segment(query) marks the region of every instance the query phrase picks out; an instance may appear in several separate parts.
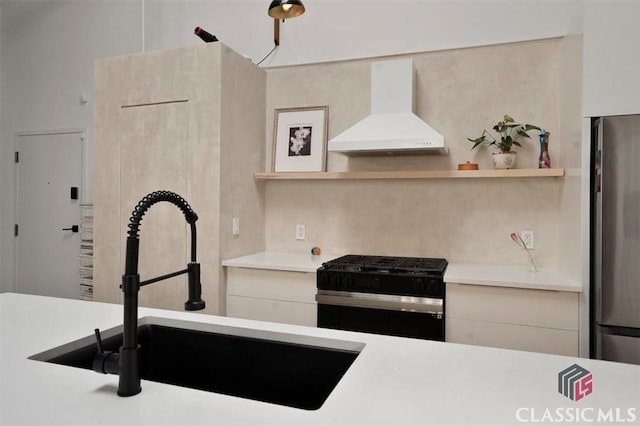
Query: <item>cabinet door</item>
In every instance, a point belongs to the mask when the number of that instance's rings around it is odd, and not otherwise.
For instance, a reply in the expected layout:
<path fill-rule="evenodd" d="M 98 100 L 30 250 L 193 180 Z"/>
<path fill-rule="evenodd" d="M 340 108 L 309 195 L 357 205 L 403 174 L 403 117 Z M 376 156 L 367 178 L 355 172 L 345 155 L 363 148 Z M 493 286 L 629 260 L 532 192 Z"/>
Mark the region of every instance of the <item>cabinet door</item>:
<path fill-rule="evenodd" d="M 282 300 L 305 303 L 315 303 L 316 287 L 316 272 L 300 272 L 246 268 L 226 267 L 227 279 L 227 295 L 233 295 L 267 299 Z"/>
<path fill-rule="evenodd" d="M 223 271 L 220 265 L 221 254 L 236 255 L 258 251 L 264 244 L 264 189 L 255 185 L 253 174 L 264 167 L 264 133 L 266 72 L 220 43 L 97 59 L 95 69 L 95 132 L 93 180 L 94 219 L 94 293 L 96 301 L 119 302 L 123 292 L 118 288 L 123 270 L 125 233 L 127 221 L 136 203 L 151 191 L 170 190 L 185 198 L 198 215 L 198 260 L 201 264 L 202 296 L 206 303 L 205 313 L 216 314 L 225 309 L 219 295 L 224 288 Z M 149 210 L 141 225 L 141 251 L 140 270 L 142 279 L 183 269 L 190 258 L 189 228 L 179 210 L 167 203 L 159 203 Z M 182 310 L 185 299 L 185 277 L 181 276 L 145 287 L 140 293 L 141 305 Z M 230 225 L 233 217 L 243 217 L 243 235 L 232 235 Z"/>
<path fill-rule="evenodd" d="M 126 225 L 136 204 L 146 195 L 157 190 L 167 190 L 186 196 L 187 192 L 188 112 L 188 102 L 180 101 L 154 104 L 130 105 L 122 108 L 120 125 L 121 139 L 120 201 L 122 231 L 122 254 L 124 250 Z M 145 214 L 140 226 L 140 246 L 139 269 L 142 280 L 184 269 L 189 261 L 189 253 L 187 253 L 189 230 L 181 211 L 169 203 L 158 203 Z M 139 293 L 139 304 L 145 306 L 181 310 L 186 299 L 186 276 L 182 275 L 146 287 Z"/>
<path fill-rule="evenodd" d="M 446 318 L 446 341 L 460 343 L 574 356 L 578 356 L 578 336 L 579 302 L 577 293 L 470 285 L 447 283 Z"/>
<path fill-rule="evenodd" d="M 217 313 L 219 276 L 219 218 L 218 175 L 220 116 L 220 84 L 216 77 L 220 71 L 220 46 L 204 47 L 194 47 L 99 59 L 96 63 L 96 114 L 93 176 L 94 224 L 94 293 L 96 301 L 119 302 L 123 298 L 119 286 L 124 268 L 124 249 L 128 219 L 137 202 L 148 193 L 159 190 L 171 190 L 185 198 L 198 214 L 198 259 L 201 263 L 204 299 L 209 313 Z M 187 268 L 189 230 L 179 209 L 166 203 L 157 203 L 145 215 L 140 228 L 140 267 L 141 280 Z M 145 287 L 140 292 L 140 305 L 182 310 L 185 299 L 185 277 L 181 276 Z"/>
<path fill-rule="evenodd" d="M 227 298 L 227 316 L 231 317 L 273 322 L 314 327 L 317 325 L 317 305 L 310 303 L 303 303 L 269 299 L 264 299 L 229 295 Z"/>
<path fill-rule="evenodd" d="M 578 356 L 578 331 L 573 331 L 493 322 L 454 318 L 447 318 L 445 324 L 446 342 L 460 343 L 501 348 L 571 356 Z"/>
<path fill-rule="evenodd" d="M 316 287 L 316 272 L 300 272 L 244 268 L 226 267 L 227 281 L 227 316 L 309 326 L 317 326 L 317 305 L 315 301 Z"/>
<path fill-rule="evenodd" d="M 446 317 L 504 323 L 578 331 L 579 326 L 578 299 L 578 293 L 487 286 L 447 283 Z"/>

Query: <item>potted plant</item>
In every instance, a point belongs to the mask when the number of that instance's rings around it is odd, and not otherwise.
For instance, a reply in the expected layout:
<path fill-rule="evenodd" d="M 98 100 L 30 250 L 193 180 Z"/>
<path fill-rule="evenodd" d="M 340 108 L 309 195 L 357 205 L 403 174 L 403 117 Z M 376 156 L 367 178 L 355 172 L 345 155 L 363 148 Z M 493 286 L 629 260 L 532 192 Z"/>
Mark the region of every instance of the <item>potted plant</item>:
<path fill-rule="evenodd" d="M 510 169 L 515 167 L 517 160 L 517 153 L 511 149 L 515 146 L 521 147 L 520 138 L 530 138 L 527 132 L 531 130 L 542 130 L 538 127 L 530 124 L 517 124 L 511 116 L 505 114 L 502 121 L 493 126 L 493 130 L 499 135 L 499 138 L 494 137 L 489 131 L 483 130 L 481 136 L 475 139 L 468 138 L 469 141 L 473 143 L 472 150 L 481 145 L 495 145 L 500 151 L 493 154 L 493 164 L 496 169 Z"/>

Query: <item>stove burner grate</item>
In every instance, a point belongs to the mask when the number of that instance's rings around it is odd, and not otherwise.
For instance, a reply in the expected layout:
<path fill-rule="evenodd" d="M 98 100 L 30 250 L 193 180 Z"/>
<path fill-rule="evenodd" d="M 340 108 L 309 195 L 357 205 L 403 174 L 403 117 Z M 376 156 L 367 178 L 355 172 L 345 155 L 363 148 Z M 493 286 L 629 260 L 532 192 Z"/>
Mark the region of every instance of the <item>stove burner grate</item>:
<path fill-rule="evenodd" d="M 324 263 L 323 267 L 328 270 L 355 272 L 399 273 L 415 274 L 430 273 L 443 274 L 447 264 L 446 259 L 432 258 L 423 258 L 384 256 L 352 255 L 347 255 Z"/>

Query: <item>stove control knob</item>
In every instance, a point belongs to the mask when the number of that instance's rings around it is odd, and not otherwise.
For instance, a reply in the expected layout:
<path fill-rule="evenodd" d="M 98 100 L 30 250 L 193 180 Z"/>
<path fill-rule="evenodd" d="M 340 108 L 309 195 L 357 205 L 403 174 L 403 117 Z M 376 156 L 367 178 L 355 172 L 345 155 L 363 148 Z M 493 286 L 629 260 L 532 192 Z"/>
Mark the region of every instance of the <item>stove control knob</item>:
<path fill-rule="evenodd" d="M 371 287 L 372 289 L 376 289 L 376 290 L 380 289 L 381 285 L 381 283 L 380 279 L 376 277 L 372 280 Z"/>
<path fill-rule="evenodd" d="M 347 275 L 341 274 L 337 277 L 337 281 L 338 287 L 340 290 L 345 290 L 347 286 L 346 284 L 347 280 Z"/>
<path fill-rule="evenodd" d="M 338 290 L 342 289 L 343 285 L 342 284 L 342 278 L 340 275 L 336 275 L 335 280 L 335 288 Z"/>
<path fill-rule="evenodd" d="M 324 274 L 323 276 L 323 280 L 324 284 L 327 288 L 330 288 L 331 286 L 331 282 L 330 277 L 332 276 L 328 274 Z"/>
<path fill-rule="evenodd" d="M 417 278 L 413 280 L 413 289 L 414 291 L 422 293 L 425 289 L 425 283 L 423 279 Z"/>
<path fill-rule="evenodd" d="M 353 280 L 351 275 L 345 275 L 342 280 L 343 288 L 346 289 L 351 289 L 353 284 Z"/>
<path fill-rule="evenodd" d="M 337 276 L 333 274 L 331 275 L 330 276 L 330 281 L 329 288 L 333 290 L 337 289 Z"/>
<path fill-rule="evenodd" d="M 431 279 L 429 280 L 428 289 L 430 295 L 435 296 L 441 296 L 441 292 L 436 279 Z"/>

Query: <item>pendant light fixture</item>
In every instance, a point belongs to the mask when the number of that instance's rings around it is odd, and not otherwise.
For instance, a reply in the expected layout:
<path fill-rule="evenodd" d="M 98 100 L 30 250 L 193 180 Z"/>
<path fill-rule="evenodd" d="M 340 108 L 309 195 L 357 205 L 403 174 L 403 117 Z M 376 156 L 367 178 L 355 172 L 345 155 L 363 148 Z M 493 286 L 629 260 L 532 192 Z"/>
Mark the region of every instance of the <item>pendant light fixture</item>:
<path fill-rule="evenodd" d="M 268 15 L 276 19 L 287 19 L 294 18 L 301 15 L 305 12 L 305 8 L 301 0 L 273 0 L 270 5 L 268 11 Z"/>
<path fill-rule="evenodd" d="M 280 42 L 279 37 L 279 19 L 283 20 L 297 17 L 301 15 L 305 12 L 305 8 L 301 0 L 273 0 L 270 5 L 268 11 L 268 15 L 274 19 L 274 42 L 275 46 L 279 46 Z"/>

